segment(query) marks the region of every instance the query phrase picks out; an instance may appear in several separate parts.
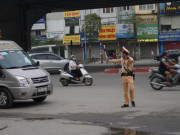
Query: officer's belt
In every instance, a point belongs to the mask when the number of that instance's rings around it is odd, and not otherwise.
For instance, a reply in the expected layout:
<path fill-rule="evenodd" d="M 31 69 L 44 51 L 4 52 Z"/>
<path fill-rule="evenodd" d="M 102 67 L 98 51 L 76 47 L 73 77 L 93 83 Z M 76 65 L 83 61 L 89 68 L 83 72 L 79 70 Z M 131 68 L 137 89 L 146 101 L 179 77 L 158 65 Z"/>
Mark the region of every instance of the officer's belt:
<path fill-rule="evenodd" d="M 126 76 L 133 76 L 133 73 L 121 73 L 121 77 Z"/>

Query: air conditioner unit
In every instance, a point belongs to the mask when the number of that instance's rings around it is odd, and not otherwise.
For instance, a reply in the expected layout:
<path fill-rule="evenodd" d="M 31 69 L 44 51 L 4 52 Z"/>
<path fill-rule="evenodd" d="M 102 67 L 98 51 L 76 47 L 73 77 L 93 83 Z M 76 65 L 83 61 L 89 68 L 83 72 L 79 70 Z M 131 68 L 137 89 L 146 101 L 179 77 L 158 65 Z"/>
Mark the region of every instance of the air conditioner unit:
<path fill-rule="evenodd" d="M 156 10 L 152 10 L 152 13 L 157 13 L 157 11 Z"/>

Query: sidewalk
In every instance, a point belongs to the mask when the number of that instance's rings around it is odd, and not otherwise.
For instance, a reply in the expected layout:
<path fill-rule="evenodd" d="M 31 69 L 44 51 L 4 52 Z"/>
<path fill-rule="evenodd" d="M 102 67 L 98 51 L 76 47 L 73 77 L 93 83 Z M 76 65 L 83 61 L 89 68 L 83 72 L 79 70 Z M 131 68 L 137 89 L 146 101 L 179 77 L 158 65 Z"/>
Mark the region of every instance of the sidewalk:
<path fill-rule="evenodd" d="M 119 73 L 121 69 L 121 65 L 119 64 L 106 63 L 108 62 L 104 61 L 102 64 L 100 61 L 96 61 L 98 62 L 87 64 L 85 64 L 85 67 L 88 71 L 89 72 L 104 71 L 106 73 Z M 149 72 L 150 68 L 154 67 L 158 67 L 159 65 L 159 61 L 158 61 L 151 59 L 143 59 L 135 61 L 134 65 L 135 69 L 135 72 Z"/>

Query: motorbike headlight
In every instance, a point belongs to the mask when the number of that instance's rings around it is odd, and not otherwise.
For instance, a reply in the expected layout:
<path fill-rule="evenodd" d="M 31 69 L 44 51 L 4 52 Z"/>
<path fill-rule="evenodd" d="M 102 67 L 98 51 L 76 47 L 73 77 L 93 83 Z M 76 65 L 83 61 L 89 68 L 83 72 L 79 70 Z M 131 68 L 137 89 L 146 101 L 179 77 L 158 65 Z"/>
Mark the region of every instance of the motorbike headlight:
<path fill-rule="evenodd" d="M 27 87 L 29 84 L 28 80 L 25 78 L 20 76 L 16 76 L 17 79 L 19 83 L 20 87 Z"/>

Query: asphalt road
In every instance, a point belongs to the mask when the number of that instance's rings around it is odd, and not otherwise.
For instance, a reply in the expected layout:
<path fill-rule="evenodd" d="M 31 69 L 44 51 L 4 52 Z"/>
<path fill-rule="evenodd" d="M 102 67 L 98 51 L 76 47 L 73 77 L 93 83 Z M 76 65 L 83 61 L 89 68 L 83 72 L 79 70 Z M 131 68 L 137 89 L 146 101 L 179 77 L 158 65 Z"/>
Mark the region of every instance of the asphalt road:
<path fill-rule="evenodd" d="M 59 81 L 59 75 L 52 75 L 52 78 L 54 86 L 54 91 L 53 95 L 49 96 L 45 102 L 37 104 L 30 100 L 28 101 L 20 101 L 15 103 L 13 109 L 4 110 L 0 110 L 0 135 L 19 135 L 23 134 L 30 135 L 57 135 L 57 133 L 64 135 L 123 135 L 127 132 L 131 133 L 134 132 L 138 135 L 146 135 L 146 133 L 150 134 L 163 135 L 167 134 L 174 135 L 180 135 L 180 127 L 179 129 L 180 121 L 180 87 L 168 89 L 167 88 L 160 91 L 155 91 L 149 86 L 148 73 L 140 73 L 136 75 L 135 88 L 135 97 L 136 107 L 120 108 L 123 103 L 123 91 L 121 83 L 121 79 L 119 74 L 114 74 L 94 73 L 92 75 L 95 83 L 89 87 L 82 85 L 71 85 L 67 87 L 63 87 Z M 129 129 L 133 131 L 120 130 L 122 129 Z M 142 133 L 137 131 L 144 131 Z"/>

